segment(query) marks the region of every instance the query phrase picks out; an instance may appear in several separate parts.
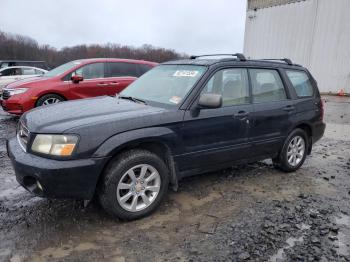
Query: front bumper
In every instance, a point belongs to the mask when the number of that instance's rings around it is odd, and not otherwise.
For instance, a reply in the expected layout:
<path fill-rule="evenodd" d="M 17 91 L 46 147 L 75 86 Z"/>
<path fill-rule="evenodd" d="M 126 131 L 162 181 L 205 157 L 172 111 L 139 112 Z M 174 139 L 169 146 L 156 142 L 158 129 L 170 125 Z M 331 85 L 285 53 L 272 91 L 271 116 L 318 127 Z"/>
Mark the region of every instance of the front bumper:
<path fill-rule="evenodd" d="M 20 115 L 24 113 L 25 111 L 22 104 L 18 101 L 6 100 L 0 100 L 0 103 L 4 111 L 5 111 L 11 114 Z"/>
<path fill-rule="evenodd" d="M 30 99 L 25 95 L 19 94 L 21 95 L 14 95 L 7 99 L 1 99 L 0 101 L 1 107 L 2 105 L 3 110 L 11 114 L 20 115 L 31 109 L 35 107 L 35 101 Z"/>
<path fill-rule="evenodd" d="M 76 160 L 66 160 L 62 161 L 47 159 L 24 152 L 15 138 L 7 141 L 7 150 L 15 171 L 17 181 L 25 188 L 29 191 L 39 196 L 51 198 L 63 198 L 86 199 L 90 199 L 93 197 L 99 177 L 102 172 L 104 166 L 107 162 L 109 158 L 96 158 Z"/>

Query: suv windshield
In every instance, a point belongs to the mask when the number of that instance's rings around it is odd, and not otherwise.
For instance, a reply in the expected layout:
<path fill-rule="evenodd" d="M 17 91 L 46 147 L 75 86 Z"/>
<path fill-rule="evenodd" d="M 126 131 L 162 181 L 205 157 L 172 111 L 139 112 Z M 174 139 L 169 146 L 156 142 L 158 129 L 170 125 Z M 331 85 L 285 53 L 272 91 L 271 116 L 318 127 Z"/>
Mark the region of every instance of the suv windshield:
<path fill-rule="evenodd" d="M 48 77 L 54 77 L 62 74 L 80 64 L 81 64 L 81 61 L 77 60 L 78 61 L 72 61 L 61 65 L 51 70 L 43 75 L 43 76 Z"/>
<path fill-rule="evenodd" d="M 161 65 L 149 71 L 130 85 L 119 94 L 122 96 L 131 97 L 149 102 L 154 102 L 172 106 L 176 106 L 182 102 L 182 101 L 195 84 L 200 78 L 206 70 L 206 67 L 194 65 Z"/>

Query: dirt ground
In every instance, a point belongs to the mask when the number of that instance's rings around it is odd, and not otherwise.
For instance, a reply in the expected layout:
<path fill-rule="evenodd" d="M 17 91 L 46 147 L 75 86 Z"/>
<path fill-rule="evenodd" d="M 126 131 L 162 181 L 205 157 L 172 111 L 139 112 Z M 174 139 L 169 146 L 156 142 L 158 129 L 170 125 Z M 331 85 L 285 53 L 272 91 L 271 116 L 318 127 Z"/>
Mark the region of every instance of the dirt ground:
<path fill-rule="evenodd" d="M 17 119 L 0 111 L 0 261 L 190 261 L 350 261 L 350 98 L 324 97 L 325 101 L 327 129 L 325 137 L 315 145 L 312 153 L 298 172 L 287 174 L 274 169 L 269 161 L 243 166 L 237 166 L 217 172 L 192 177 L 180 182 L 179 192 L 170 192 L 158 211 L 149 217 L 136 221 L 124 223 L 111 219 L 97 204 L 91 203 L 85 208 L 82 201 L 62 200 L 48 200 L 33 196 L 18 185 L 14 177 L 14 173 L 6 154 L 5 140 L 14 135 Z"/>

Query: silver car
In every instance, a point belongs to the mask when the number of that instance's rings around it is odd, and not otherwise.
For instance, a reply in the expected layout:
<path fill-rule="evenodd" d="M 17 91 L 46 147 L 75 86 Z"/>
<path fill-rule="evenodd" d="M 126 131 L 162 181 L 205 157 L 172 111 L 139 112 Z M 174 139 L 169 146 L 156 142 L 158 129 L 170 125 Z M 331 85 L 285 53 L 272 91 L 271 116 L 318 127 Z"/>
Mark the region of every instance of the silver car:
<path fill-rule="evenodd" d="M 27 66 L 10 66 L 12 67 L 1 68 L 0 71 L 0 94 L 2 93 L 2 89 L 7 85 L 15 81 L 20 80 L 31 77 L 39 76 L 42 75 L 48 71 L 40 68 L 39 68 Z"/>

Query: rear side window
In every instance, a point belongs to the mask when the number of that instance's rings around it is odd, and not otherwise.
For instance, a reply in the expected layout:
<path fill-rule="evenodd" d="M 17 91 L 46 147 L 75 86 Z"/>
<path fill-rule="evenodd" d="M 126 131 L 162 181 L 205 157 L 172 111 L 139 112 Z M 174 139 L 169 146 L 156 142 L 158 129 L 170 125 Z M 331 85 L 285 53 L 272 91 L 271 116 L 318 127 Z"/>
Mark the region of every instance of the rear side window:
<path fill-rule="evenodd" d="M 286 73 L 294 88 L 296 92 L 298 97 L 306 97 L 313 96 L 313 87 L 310 80 L 308 76 L 305 72 L 293 70 L 287 70 Z"/>
<path fill-rule="evenodd" d="M 285 89 L 279 74 L 276 70 L 264 69 L 249 69 L 252 84 L 253 98 L 253 102 L 257 103 L 266 102 L 285 100 L 287 99 Z"/>
<path fill-rule="evenodd" d="M 25 75 L 35 75 L 35 69 L 31 68 L 22 68 L 22 74 Z"/>
<path fill-rule="evenodd" d="M 108 64 L 107 62 L 108 73 L 107 77 L 139 77 L 140 75 L 140 73 L 138 69 L 138 64 L 121 62 L 109 62 Z"/>
<path fill-rule="evenodd" d="M 152 66 L 145 64 L 139 64 L 138 67 L 139 67 L 140 75 L 141 75 L 145 73 L 151 69 L 152 69 Z"/>

